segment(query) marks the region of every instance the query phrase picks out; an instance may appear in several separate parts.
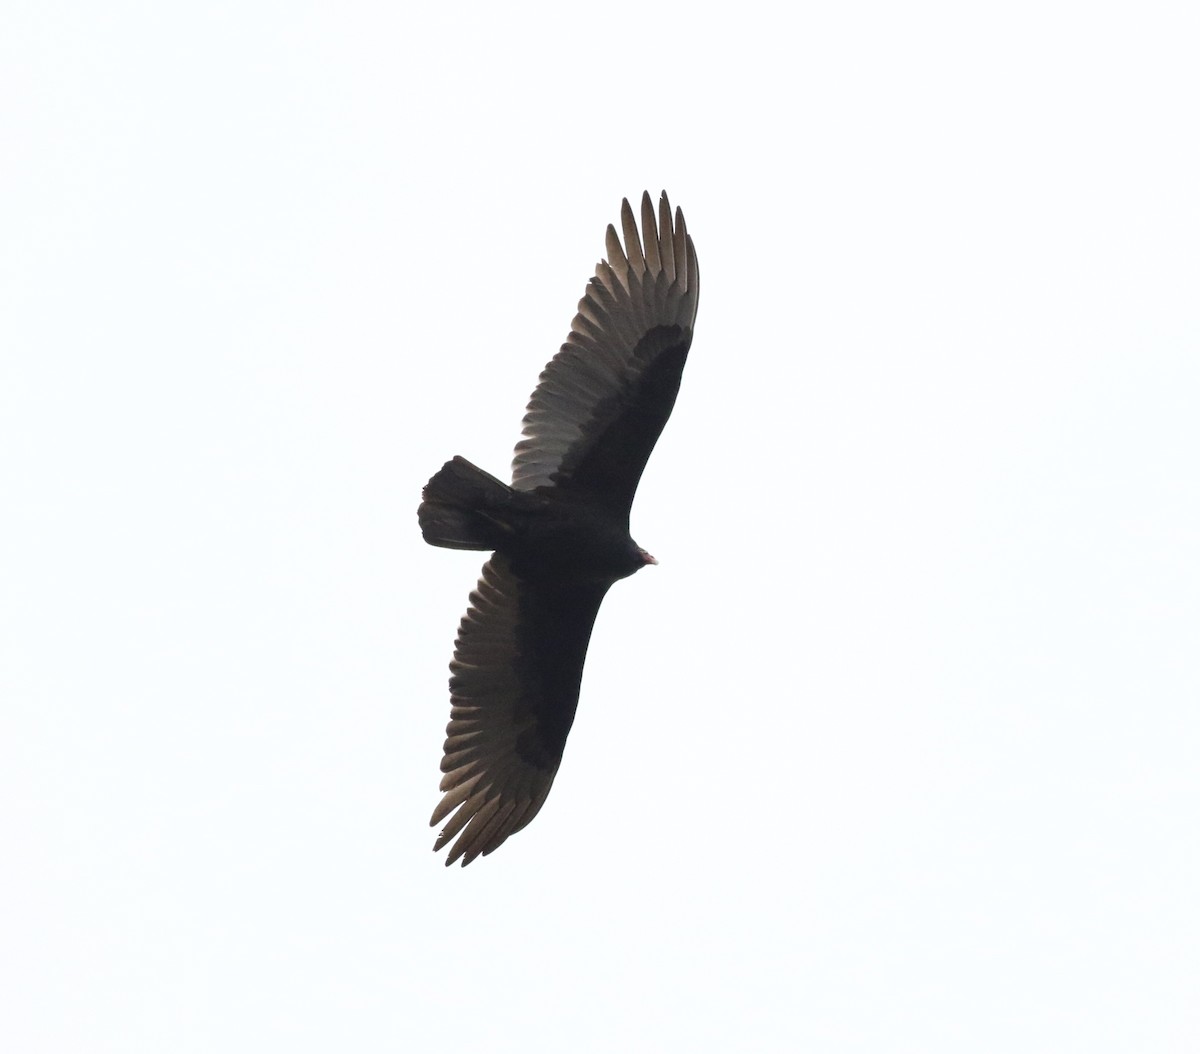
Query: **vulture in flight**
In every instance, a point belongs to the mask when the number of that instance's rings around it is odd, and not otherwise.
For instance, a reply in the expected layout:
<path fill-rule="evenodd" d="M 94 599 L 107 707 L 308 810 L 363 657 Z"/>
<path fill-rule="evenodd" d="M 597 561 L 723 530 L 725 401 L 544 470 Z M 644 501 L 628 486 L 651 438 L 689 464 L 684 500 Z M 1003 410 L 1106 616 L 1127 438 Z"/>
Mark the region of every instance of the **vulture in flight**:
<path fill-rule="evenodd" d="M 458 630 L 450 677 L 451 714 L 442 762 L 441 798 L 430 825 L 446 821 L 433 849 L 453 843 L 445 864 L 489 854 L 534 818 L 550 792 L 575 714 L 588 642 L 600 604 L 611 584 L 657 561 L 630 538 L 628 518 L 640 477 L 675 402 L 693 333 L 699 284 L 696 254 L 681 211 L 672 212 L 664 191 L 656 211 L 648 193 L 640 200 L 641 235 L 628 199 L 621 206 L 622 241 L 612 224 L 607 229 L 606 256 L 590 279 L 565 343 L 545 368 L 529 401 L 509 486 L 460 456 L 448 461 L 426 484 L 418 514 L 423 537 L 431 546 L 492 552 Z"/>

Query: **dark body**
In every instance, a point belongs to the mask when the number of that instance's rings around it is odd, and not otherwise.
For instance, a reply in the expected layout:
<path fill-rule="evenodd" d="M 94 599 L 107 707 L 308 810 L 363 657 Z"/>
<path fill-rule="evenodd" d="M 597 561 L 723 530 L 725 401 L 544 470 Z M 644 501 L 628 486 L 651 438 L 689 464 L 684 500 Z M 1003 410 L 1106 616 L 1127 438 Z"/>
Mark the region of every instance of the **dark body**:
<path fill-rule="evenodd" d="M 695 253 L 680 212 L 673 219 L 664 193 L 657 219 L 648 195 L 642 196 L 642 241 L 628 201 L 622 204 L 624 251 L 613 227 L 608 227 L 607 253 L 590 282 L 566 343 L 543 372 L 524 419 L 524 437 L 516 448 L 511 487 L 456 456 L 427 483 L 418 516 L 428 543 L 451 548 L 494 550 L 461 624 L 451 667 L 452 709 L 442 765 L 444 794 L 431 823 L 450 817 L 434 848 L 439 849 L 457 837 L 446 864 L 491 852 L 536 815 L 551 787 L 575 713 L 586 652 L 596 614 L 609 586 L 655 560 L 629 537 L 629 512 L 644 466 L 672 409 L 691 341 L 699 284 Z"/>

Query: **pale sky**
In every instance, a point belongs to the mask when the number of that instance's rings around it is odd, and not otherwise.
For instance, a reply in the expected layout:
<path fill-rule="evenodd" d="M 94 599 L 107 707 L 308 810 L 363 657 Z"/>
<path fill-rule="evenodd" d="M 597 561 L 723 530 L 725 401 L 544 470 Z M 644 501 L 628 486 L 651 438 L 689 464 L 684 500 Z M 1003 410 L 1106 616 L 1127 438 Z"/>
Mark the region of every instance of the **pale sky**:
<path fill-rule="evenodd" d="M 0 1030 L 6 1050 L 33 1052 L 469 1051 L 1191 1052 L 1200 1048 L 1200 883 L 1200 16 L 1191 4 L 764 4 L 427 5 L 239 2 L 215 5 L 8 3 L 0 40 L 0 840 L 7 855 L 0 908 Z M 484 556 L 424 546 L 414 516 L 424 481 L 456 452 L 504 476 L 536 376 L 561 343 L 623 197 L 665 189 L 686 214 L 703 274 L 696 335 L 677 408 L 644 474 L 632 534 L 662 562 L 613 588 L 597 620 L 576 723 L 552 795 L 530 827 L 463 871 L 431 852 L 453 635 Z"/>

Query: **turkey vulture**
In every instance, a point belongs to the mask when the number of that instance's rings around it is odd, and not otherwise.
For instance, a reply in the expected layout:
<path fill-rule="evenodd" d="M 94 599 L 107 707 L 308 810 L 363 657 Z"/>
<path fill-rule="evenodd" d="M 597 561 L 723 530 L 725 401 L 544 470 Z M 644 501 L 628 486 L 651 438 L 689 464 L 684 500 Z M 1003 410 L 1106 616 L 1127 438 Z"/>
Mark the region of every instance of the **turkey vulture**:
<path fill-rule="evenodd" d="M 628 199 L 621 204 L 624 250 L 614 226 L 607 227 L 606 259 L 597 265 L 563 346 L 541 374 L 523 421 L 523 437 L 516 446 L 511 487 L 460 457 L 452 458 L 424 487 L 418 517 L 426 543 L 453 549 L 492 551 L 458 631 L 450 681 L 452 707 L 441 765 L 443 797 L 432 814 L 431 826 L 449 818 L 436 841 L 435 852 L 455 839 L 445 864 L 489 854 L 534 818 L 550 791 L 575 714 L 586 651 L 598 608 L 610 585 L 656 560 L 629 537 L 629 512 L 643 469 L 673 407 L 692 337 L 699 288 L 697 258 L 680 210 L 673 215 L 664 191 L 656 214 L 648 193 L 641 200 L 641 237 Z"/>

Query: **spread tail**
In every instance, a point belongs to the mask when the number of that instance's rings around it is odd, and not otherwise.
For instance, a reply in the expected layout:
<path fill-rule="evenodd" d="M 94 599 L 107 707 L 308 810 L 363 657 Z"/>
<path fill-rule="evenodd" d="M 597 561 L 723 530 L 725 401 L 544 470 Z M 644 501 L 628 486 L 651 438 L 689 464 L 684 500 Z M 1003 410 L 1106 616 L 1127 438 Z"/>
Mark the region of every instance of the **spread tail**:
<path fill-rule="evenodd" d="M 463 458 L 456 455 L 432 477 L 424 488 L 418 514 L 421 529 L 426 543 L 446 548 L 470 550 L 495 550 L 511 532 L 503 517 L 512 492 L 510 487 Z"/>

